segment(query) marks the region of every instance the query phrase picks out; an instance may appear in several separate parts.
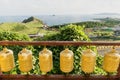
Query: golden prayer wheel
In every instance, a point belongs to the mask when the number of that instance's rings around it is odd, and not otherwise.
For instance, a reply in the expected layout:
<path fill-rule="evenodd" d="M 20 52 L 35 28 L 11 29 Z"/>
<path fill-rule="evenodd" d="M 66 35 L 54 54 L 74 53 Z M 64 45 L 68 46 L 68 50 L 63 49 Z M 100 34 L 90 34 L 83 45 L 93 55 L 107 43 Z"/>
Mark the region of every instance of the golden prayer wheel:
<path fill-rule="evenodd" d="M 84 51 L 83 52 L 81 56 L 81 68 L 83 72 L 88 73 L 88 74 L 93 72 L 94 70 L 94 69 L 96 62 L 96 54 L 90 49 L 88 49 Z"/>
<path fill-rule="evenodd" d="M 46 48 L 44 48 L 39 54 L 39 63 L 40 69 L 41 71 L 46 73 L 52 70 L 53 66 L 52 53 L 51 51 Z"/>
<path fill-rule="evenodd" d="M 13 51 L 9 49 L 5 48 L 4 47 L 2 51 L 0 51 L 0 63 L 1 71 L 3 72 L 7 72 L 13 69 L 15 66 L 14 60 Z"/>
<path fill-rule="evenodd" d="M 119 66 L 120 55 L 119 54 L 115 49 L 112 49 L 112 50 L 104 55 L 103 66 L 103 68 L 105 71 L 110 73 L 111 72 L 116 72 Z"/>
<path fill-rule="evenodd" d="M 73 62 L 74 64 L 74 55 L 72 51 L 67 48 L 65 50 L 61 51 L 60 56 L 60 68 L 62 72 L 68 73 L 72 71 L 74 67 Z"/>
<path fill-rule="evenodd" d="M 25 72 L 30 72 L 28 71 L 32 70 L 33 66 L 32 56 L 32 52 L 31 51 L 26 49 L 27 48 L 23 48 L 23 50 L 18 53 L 18 59 L 19 67 L 20 71 Z"/>

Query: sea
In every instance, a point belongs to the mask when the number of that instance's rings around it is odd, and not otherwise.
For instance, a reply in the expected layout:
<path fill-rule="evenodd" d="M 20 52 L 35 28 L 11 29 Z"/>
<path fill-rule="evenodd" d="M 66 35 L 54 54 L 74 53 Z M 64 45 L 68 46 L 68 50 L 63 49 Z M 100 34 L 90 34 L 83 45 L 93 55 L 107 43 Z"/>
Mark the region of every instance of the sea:
<path fill-rule="evenodd" d="M 0 23 L 9 22 L 21 22 L 25 19 L 29 18 L 29 17 L 33 16 L 43 21 L 44 23 L 45 24 L 49 26 L 58 25 L 70 23 L 82 22 L 89 21 L 96 21 L 95 18 L 105 18 L 109 17 L 114 18 L 120 18 L 120 15 L 110 15 L 104 14 L 106 15 L 102 14 L 93 14 L 89 15 L 37 15 L 23 16 L 0 16 Z"/>

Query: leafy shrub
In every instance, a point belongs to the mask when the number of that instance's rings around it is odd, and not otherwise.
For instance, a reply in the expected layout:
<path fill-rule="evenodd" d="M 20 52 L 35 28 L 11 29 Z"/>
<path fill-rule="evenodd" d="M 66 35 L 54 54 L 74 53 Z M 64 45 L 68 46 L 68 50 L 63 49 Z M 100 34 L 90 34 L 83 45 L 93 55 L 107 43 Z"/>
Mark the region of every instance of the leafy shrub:
<path fill-rule="evenodd" d="M 28 35 L 24 34 L 17 33 L 13 32 L 8 32 L 4 31 L 6 32 L 2 31 L 4 32 L 0 32 L 0 41 L 8 40 L 9 41 L 30 41 L 30 39 Z"/>
<path fill-rule="evenodd" d="M 52 71 L 48 73 L 51 74 L 63 74 L 65 73 L 61 72 L 60 67 L 60 63 L 59 59 L 60 55 L 61 54 L 59 53 L 67 47 L 74 52 L 74 68 L 72 72 L 70 73 L 73 74 L 83 74 L 83 73 L 79 64 L 80 62 L 81 52 L 86 49 L 88 48 L 88 46 L 63 46 L 64 47 L 58 46 L 55 46 L 51 47 L 46 47 L 49 48 L 51 51 L 52 49 L 53 55 L 53 61 L 54 61 L 53 63 L 54 67 Z M 49 40 L 53 41 L 51 40 L 56 41 L 90 41 L 90 40 L 86 34 L 84 32 L 84 28 L 83 26 L 79 26 L 70 24 L 70 25 L 65 26 L 61 28 L 60 27 L 60 32 L 58 34 L 50 35 L 47 36 L 43 39 L 37 39 L 40 40 Z M 102 74 L 106 73 L 102 70 L 100 65 L 103 63 L 99 62 L 101 63 L 98 63 L 100 59 L 102 62 L 102 58 L 101 57 L 97 57 L 97 65 L 95 69 L 94 74 Z M 89 46 L 92 50 L 94 50 L 97 54 L 96 48 L 93 46 Z M 41 49 L 41 47 L 34 47 L 37 49 Z"/>

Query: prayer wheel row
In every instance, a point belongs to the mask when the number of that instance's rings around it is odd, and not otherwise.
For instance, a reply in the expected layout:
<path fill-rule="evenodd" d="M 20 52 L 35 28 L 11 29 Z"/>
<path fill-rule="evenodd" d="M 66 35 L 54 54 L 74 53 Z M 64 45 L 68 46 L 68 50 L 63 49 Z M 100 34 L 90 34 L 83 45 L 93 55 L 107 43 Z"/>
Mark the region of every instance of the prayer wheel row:
<path fill-rule="evenodd" d="M 82 52 L 80 63 L 81 68 L 83 72 L 87 73 L 91 73 L 95 70 L 94 69 L 96 62 L 96 55 L 91 49 L 87 49 Z M 116 50 L 114 49 L 111 50 L 111 51 L 105 54 L 103 62 L 103 69 L 107 72 L 116 72 L 119 66 L 120 60 L 120 56 Z M 20 71 L 24 72 L 28 72 L 32 69 L 33 69 L 32 52 L 32 51 L 26 49 L 26 48 L 22 48 L 24 49 L 18 53 L 18 62 Z M 2 72 L 7 72 L 14 68 L 15 66 L 14 60 L 13 51 L 6 48 L 3 48 L 2 52 L 1 50 L 0 53 L 0 67 Z M 67 48 L 65 50 L 61 51 L 60 56 L 60 68 L 62 72 L 68 73 L 72 71 L 74 67 L 73 62 L 74 64 L 74 53 L 70 50 Z M 40 69 L 41 71 L 46 73 L 52 70 L 53 66 L 53 64 L 52 51 L 51 51 L 46 48 L 44 48 L 41 52 L 40 50 L 39 57 L 39 63 Z"/>

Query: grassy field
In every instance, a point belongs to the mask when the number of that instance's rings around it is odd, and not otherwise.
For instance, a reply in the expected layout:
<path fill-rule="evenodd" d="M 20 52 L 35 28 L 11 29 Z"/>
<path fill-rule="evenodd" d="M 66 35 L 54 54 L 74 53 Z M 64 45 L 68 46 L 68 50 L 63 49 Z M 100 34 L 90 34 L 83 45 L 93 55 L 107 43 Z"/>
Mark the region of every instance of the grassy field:
<path fill-rule="evenodd" d="M 22 33 L 31 34 L 41 33 L 44 34 L 54 33 L 55 31 L 48 30 L 44 30 L 43 28 L 43 24 L 42 24 L 38 22 L 34 22 L 24 23 L 20 23 L 22 22 L 17 23 L 13 22 L 15 23 L 1 23 L 0 26 L 0 31 L 9 31 Z"/>
<path fill-rule="evenodd" d="M 38 23 L 34 23 L 30 22 L 31 23 L 4 23 L 0 24 L 0 31 L 10 31 L 24 33 L 28 33 L 26 34 L 32 33 L 30 34 L 36 33 L 39 29 L 40 28 L 42 27 L 42 24 Z"/>

